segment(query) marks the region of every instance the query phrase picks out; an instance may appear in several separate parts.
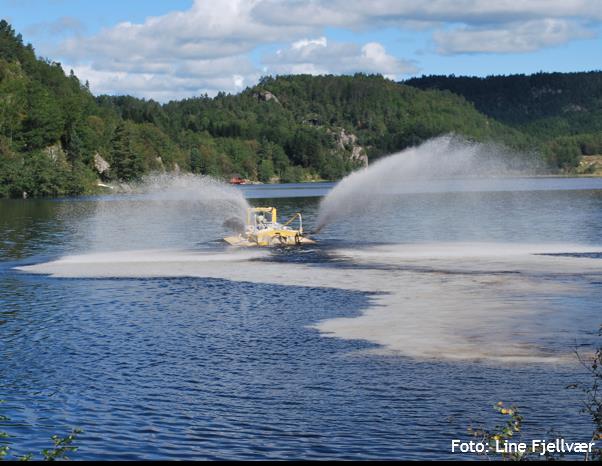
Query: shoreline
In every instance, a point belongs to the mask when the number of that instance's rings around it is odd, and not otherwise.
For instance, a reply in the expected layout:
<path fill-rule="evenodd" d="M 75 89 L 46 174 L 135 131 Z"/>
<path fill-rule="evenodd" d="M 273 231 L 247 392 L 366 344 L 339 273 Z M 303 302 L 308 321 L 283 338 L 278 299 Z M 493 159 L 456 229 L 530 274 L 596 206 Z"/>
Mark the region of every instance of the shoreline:
<path fill-rule="evenodd" d="M 129 194 L 126 190 L 120 189 L 120 185 L 110 185 L 105 183 L 99 182 L 96 189 L 92 192 L 73 196 L 52 196 L 36 197 L 32 196 L 16 197 L 0 197 L 0 201 L 6 200 L 15 201 L 66 199 L 75 199 L 98 196 Z M 522 175 L 504 176 L 483 178 L 473 177 L 452 178 L 448 180 L 469 180 L 473 181 L 477 179 L 487 180 L 488 179 L 494 180 L 507 179 L 571 179 L 602 179 L 602 174 L 547 174 L 543 175 L 531 174 L 529 175 Z M 343 179 L 338 180 L 312 180 L 293 183 L 257 182 L 241 184 L 231 184 L 226 181 L 216 180 L 227 186 L 235 188 L 241 187 L 280 186 L 314 185 L 331 183 L 335 185 Z M 440 181 L 444 179 L 434 179 L 426 181 Z"/>

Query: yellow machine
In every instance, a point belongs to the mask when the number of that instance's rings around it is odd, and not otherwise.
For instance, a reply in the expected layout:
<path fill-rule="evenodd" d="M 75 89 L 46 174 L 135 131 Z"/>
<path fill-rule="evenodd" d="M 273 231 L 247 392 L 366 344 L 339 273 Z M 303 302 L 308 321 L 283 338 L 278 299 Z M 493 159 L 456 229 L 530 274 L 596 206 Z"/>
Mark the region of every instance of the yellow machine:
<path fill-rule="evenodd" d="M 248 208 L 246 224 L 244 227 L 244 231 L 235 236 L 229 236 L 223 239 L 230 245 L 245 247 L 270 246 L 292 246 L 306 244 L 313 244 L 316 242 L 303 236 L 303 232 L 302 217 L 300 213 L 295 213 L 288 221 L 283 224 L 278 223 L 277 218 L 277 208 L 269 207 Z M 289 226 L 297 219 L 299 224 L 298 229 L 294 229 Z"/>

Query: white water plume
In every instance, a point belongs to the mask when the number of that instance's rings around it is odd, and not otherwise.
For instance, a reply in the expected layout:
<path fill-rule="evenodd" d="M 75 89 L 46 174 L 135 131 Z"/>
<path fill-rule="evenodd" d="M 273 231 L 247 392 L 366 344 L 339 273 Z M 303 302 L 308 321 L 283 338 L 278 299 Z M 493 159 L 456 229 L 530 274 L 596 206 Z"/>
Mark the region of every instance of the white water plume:
<path fill-rule="evenodd" d="M 181 245 L 191 246 L 200 242 L 209 241 L 222 237 L 229 230 L 222 224 L 233 219 L 239 223 L 244 222 L 248 204 L 240 190 L 210 177 L 187 174 L 161 174 L 147 176 L 139 182 L 125 187 L 124 193 L 117 196 L 102 197 L 94 203 L 92 215 L 78 227 L 84 244 L 79 249 L 86 250 L 112 250 L 160 248 Z"/>
<path fill-rule="evenodd" d="M 530 158 L 513 153 L 499 145 L 469 142 L 457 136 L 448 135 L 432 139 L 417 147 L 413 147 L 381 159 L 366 168 L 353 173 L 345 178 L 322 200 L 318 217 L 316 231 L 323 229 L 326 225 L 354 214 L 363 215 L 372 209 L 379 206 L 393 194 L 438 191 L 445 190 L 446 181 L 451 186 L 465 179 L 493 180 L 497 178 L 533 173 L 536 166 Z"/>
<path fill-rule="evenodd" d="M 130 193 L 143 195 L 145 199 L 161 201 L 191 201 L 200 203 L 215 211 L 223 212 L 224 216 L 237 217 L 244 220 L 248 204 L 241 192 L 235 188 L 209 176 L 189 174 L 155 174 L 146 176 L 139 182 L 128 187 Z"/>

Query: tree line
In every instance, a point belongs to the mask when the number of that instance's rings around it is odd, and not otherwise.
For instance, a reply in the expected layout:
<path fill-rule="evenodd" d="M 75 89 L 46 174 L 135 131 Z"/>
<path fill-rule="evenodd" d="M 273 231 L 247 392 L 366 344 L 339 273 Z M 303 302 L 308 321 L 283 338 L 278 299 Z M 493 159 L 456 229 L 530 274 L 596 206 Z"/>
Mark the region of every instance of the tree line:
<path fill-rule="evenodd" d="M 485 78 L 425 77 L 398 84 L 379 75 L 329 76 L 296 75 L 262 78 L 258 84 L 235 95 L 220 93 L 213 98 L 206 95 L 162 104 L 129 96 L 93 96 L 87 82 L 82 83 L 74 73 L 64 71 L 60 63 L 37 57 L 34 49 L 5 21 L 0 21 L 0 197 L 79 195 L 96 191 L 98 182 L 133 181 L 152 171 L 184 171 L 226 178 L 236 175 L 253 180 L 291 182 L 322 179 L 336 181 L 361 165 L 363 161 L 354 156 L 358 145 L 368 160 L 421 143 L 436 135 L 453 132 L 477 141 L 494 140 L 518 149 L 537 150 L 553 170 L 572 170 L 581 154 L 600 153 L 602 120 L 601 73 L 535 75 L 531 77 L 495 77 Z M 343 135 L 353 135 L 354 140 L 343 140 Z"/>
<path fill-rule="evenodd" d="M 479 77 L 430 75 L 408 80 L 403 83 L 423 90 L 444 90 L 462 96 L 475 105 L 478 111 L 502 123 L 518 130 L 528 138 L 533 146 L 538 148 L 551 167 L 560 169 L 570 173 L 579 163 L 582 155 L 602 155 L 602 71 L 591 71 L 590 72 L 518 74 L 506 76 L 495 76 Z"/>

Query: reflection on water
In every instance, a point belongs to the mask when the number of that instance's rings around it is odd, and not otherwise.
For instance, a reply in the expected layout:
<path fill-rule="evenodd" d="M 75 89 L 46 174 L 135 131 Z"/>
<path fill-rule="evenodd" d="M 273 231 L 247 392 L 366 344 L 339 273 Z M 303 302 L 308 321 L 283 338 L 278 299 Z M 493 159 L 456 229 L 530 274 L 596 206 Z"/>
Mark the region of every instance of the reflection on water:
<path fill-rule="evenodd" d="M 569 354 L 576 346 L 585 351 L 595 339 L 602 293 L 600 234 L 602 230 L 602 192 L 599 180 L 530 180 L 531 190 L 525 190 L 525 180 L 510 180 L 503 191 L 440 193 L 433 189 L 390 195 L 370 211 L 354 212 L 323 230 L 315 247 L 290 250 L 232 252 L 217 241 L 226 233 L 194 199 L 168 200 L 112 197 L 51 201 L 0 201 L 0 357 L 3 366 L 0 388 L 16 452 L 38 451 L 47 446 L 49 436 L 77 426 L 85 430 L 76 459 L 340 458 L 450 458 L 451 438 L 465 438 L 469 419 L 491 420 L 490 406 L 501 399 L 524 407 L 526 437 L 543 436 L 552 427 L 574 441 L 585 441 L 590 431 L 587 418 L 579 413 L 579 394 L 564 387 L 586 377 Z M 309 228 L 315 224 L 320 198 L 328 184 L 298 187 L 260 186 L 241 187 L 253 205 L 275 205 L 285 217 L 300 209 Z"/>
<path fill-rule="evenodd" d="M 63 233 L 59 204 L 46 201 L 14 201 L 0 200 L 0 258 L 21 258 L 31 254 L 34 250 L 41 251 L 56 241 L 60 241 Z"/>

